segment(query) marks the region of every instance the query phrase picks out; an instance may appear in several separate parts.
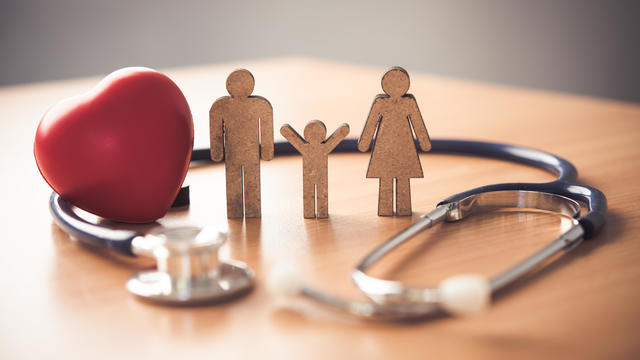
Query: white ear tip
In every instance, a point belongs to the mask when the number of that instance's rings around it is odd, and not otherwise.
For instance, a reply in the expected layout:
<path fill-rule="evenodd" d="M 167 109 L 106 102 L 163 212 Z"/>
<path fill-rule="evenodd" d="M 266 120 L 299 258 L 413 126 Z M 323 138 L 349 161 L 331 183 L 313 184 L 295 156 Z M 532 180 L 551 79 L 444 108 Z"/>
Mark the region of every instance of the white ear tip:
<path fill-rule="evenodd" d="M 439 296 L 442 307 L 448 312 L 454 315 L 472 315 L 480 313 L 484 311 L 489 307 L 491 295 L 491 288 L 489 282 L 484 276 L 476 274 L 465 274 L 451 277 L 442 281 L 439 286 Z"/>
<path fill-rule="evenodd" d="M 289 296 L 294 296 L 300 294 L 303 289 L 304 285 L 302 280 L 293 268 L 287 265 L 281 264 L 272 269 L 267 280 L 267 288 L 271 293 Z"/>
<path fill-rule="evenodd" d="M 211 243 L 216 242 L 221 244 L 227 239 L 228 235 L 224 228 L 217 226 L 212 225 L 208 225 L 201 229 L 201 230 L 197 235 L 194 241 L 197 243 Z"/>

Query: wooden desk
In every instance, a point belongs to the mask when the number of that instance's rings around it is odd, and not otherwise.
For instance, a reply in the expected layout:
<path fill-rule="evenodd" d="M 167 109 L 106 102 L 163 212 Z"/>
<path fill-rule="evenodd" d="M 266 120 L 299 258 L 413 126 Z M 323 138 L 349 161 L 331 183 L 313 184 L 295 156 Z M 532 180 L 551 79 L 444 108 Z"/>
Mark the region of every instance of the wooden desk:
<path fill-rule="evenodd" d="M 414 73 L 410 91 L 416 96 L 432 138 L 467 138 L 519 144 L 539 148 L 569 159 L 578 167 L 581 182 L 603 189 L 609 200 L 610 212 L 607 225 L 600 235 L 504 292 L 486 314 L 471 318 L 446 318 L 435 321 L 406 324 L 363 322 L 303 301 L 286 301 L 270 295 L 264 287 L 265 276 L 277 262 L 290 262 L 311 283 L 334 294 L 363 299 L 350 282 L 349 270 L 366 252 L 425 212 L 446 196 L 474 186 L 505 181 L 540 181 L 553 178 L 543 171 L 500 161 L 439 155 L 421 155 L 425 178 L 412 180 L 414 218 L 381 218 L 376 215 L 377 180 L 365 179 L 368 155 L 331 155 L 329 173 L 329 220 L 304 220 L 302 214 L 301 158 L 280 158 L 262 163 L 263 219 L 228 222 L 225 215 L 224 169 L 220 164 L 193 169 L 188 179 L 192 187 L 193 203 L 189 211 L 172 213 L 161 223 L 174 224 L 184 221 L 229 224 L 232 238 L 223 255 L 248 262 L 257 273 L 257 287 L 251 294 L 237 301 L 213 307 L 169 308 L 142 303 L 127 293 L 123 284 L 136 269 L 149 266 L 147 261 L 128 261 L 80 246 L 52 224 L 47 205 L 50 191 L 36 169 L 32 153 L 33 134 L 41 114 L 58 100 L 90 89 L 100 79 L 94 78 L 0 88 L 0 130 L 3 205 L 0 209 L 3 227 L 0 254 L 0 358 L 126 358 L 158 356 L 175 359 L 204 358 L 374 358 L 479 357 L 631 358 L 640 356 L 640 204 L 640 105 L 471 82 Z M 267 97 L 274 106 L 276 131 L 286 121 L 298 129 L 314 117 L 325 121 L 330 132 L 342 121 L 351 124 L 353 138 L 359 135 L 384 69 L 296 58 L 283 58 L 262 61 L 166 70 L 184 92 L 191 105 L 196 128 L 196 146 L 207 146 L 208 110 L 213 100 L 224 94 L 226 74 L 240 66 L 250 69 L 256 78 L 256 93 Z M 474 271 L 492 276 L 552 239 L 560 230 L 560 220 L 552 216 L 516 213 L 479 216 L 458 224 L 448 224 L 409 243 L 379 267 L 378 274 L 416 284 L 434 285 L 445 276 Z"/>

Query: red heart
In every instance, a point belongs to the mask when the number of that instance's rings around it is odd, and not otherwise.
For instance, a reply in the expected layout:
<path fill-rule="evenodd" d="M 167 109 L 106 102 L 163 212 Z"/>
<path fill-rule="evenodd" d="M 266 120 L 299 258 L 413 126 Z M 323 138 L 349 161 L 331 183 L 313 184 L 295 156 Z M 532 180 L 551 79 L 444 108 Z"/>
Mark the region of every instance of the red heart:
<path fill-rule="evenodd" d="M 190 110 L 184 95 L 173 81 L 163 74 L 147 68 L 124 68 L 111 73 L 87 94 L 66 99 L 58 103 L 45 113 L 37 129 L 34 146 L 35 159 L 42 176 L 54 190 L 73 205 L 102 217 L 123 222 L 151 222 L 163 216 L 167 212 L 176 196 L 186 175 L 193 146 L 193 124 Z"/>

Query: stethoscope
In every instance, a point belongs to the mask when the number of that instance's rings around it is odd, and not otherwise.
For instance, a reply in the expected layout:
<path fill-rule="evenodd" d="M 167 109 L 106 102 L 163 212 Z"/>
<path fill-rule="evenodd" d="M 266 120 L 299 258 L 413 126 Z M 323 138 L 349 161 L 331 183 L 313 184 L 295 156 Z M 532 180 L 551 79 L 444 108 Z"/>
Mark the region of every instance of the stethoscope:
<path fill-rule="evenodd" d="M 352 271 L 352 281 L 372 302 L 351 301 L 335 297 L 307 285 L 289 269 L 282 267 L 275 268 L 268 281 L 271 288 L 292 295 L 300 295 L 360 317 L 382 319 L 399 319 L 416 318 L 439 312 L 464 315 L 481 311 L 488 305 L 492 294 L 507 286 L 560 251 L 567 251 L 595 235 L 606 222 L 607 199 L 602 192 L 592 187 L 572 183 L 578 178 L 576 168 L 566 160 L 546 152 L 525 147 L 493 143 L 461 140 L 432 140 L 431 152 L 485 157 L 511 161 L 543 169 L 556 174 L 557 180 L 544 183 L 508 183 L 483 186 L 454 195 L 440 202 L 436 208 L 370 252 Z M 490 280 L 475 274 L 459 275 L 445 280 L 436 288 L 420 288 L 406 287 L 400 282 L 380 279 L 366 273 L 369 268 L 401 244 L 411 239 L 420 232 L 444 221 L 459 221 L 474 213 L 504 209 L 513 209 L 523 211 L 542 211 L 557 214 L 570 219 L 572 226 L 548 245 L 505 272 Z M 76 214 L 72 206 L 54 192 L 50 200 L 50 210 L 58 226 L 80 241 L 124 255 L 153 257 L 157 263 L 157 269 L 138 272 L 127 283 L 127 290 L 141 298 L 166 304 L 197 304 L 226 300 L 249 291 L 253 285 L 253 272 L 243 263 L 232 261 L 220 261 L 217 252 L 227 237 L 226 233 L 209 227 L 202 229 L 194 226 L 163 229 L 145 234 L 130 230 L 112 229 L 87 221 Z M 274 148 L 275 155 L 296 154 L 295 149 L 287 142 L 276 142 Z M 333 152 L 357 152 L 357 140 L 347 138 Z M 198 149 L 193 152 L 191 162 L 209 161 L 209 149 Z M 174 205 L 188 205 L 188 188 L 183 188 Z M 581 216 L 581 203 L 587 206 L 587 212 Z"/>

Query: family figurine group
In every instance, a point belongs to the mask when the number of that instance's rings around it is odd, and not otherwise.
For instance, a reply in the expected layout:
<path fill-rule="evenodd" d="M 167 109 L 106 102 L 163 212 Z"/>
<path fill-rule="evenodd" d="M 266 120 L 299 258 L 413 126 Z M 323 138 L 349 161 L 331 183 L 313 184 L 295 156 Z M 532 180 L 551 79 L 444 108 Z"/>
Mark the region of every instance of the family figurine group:
<path fill-rule="evenodd" d="M 251 94 L 254 88 L 254 78 L 249 71 L 242 69 L 230 74 L 225 84 L 230 96 L 222 97 L 215 101 L 210 110 L 210 129 L 211 157 L 213 161 L 225 161 L 227 205 L 227 217 L 232 218 L 256 218 L 261 216 L 260 183 L 260 159 L 270 160 L 274 157 L 273 112 L 271 105 L 265 98 Z M 431 147 L 430 139 L 415 98 L 407 93 L 410 83 L 408 73 L 400 67 L 392 67 L 382 78 L 383 93 L 376 96 L 357 145 L 359 151 L 368 152 L 375 135 L 375 140 L 366 177 L 380 179 L 378 215 L 389 216 L 396 215 L 402 216 L 411 215 L 410 178 L 422 178 L 423 174 L 414 139 L 414 133 L 421 151 L 429 151 Z M 279 131 L 303 156 L 303 204 L 305 218 L 328 218 L 328 155 L 349 134 L 349 125 L 343 124 L 330 136 L 326 139 L 326 127 L 320 120 L 313 120 L 306 125 L 302 136 L 286 123 Z"/>

